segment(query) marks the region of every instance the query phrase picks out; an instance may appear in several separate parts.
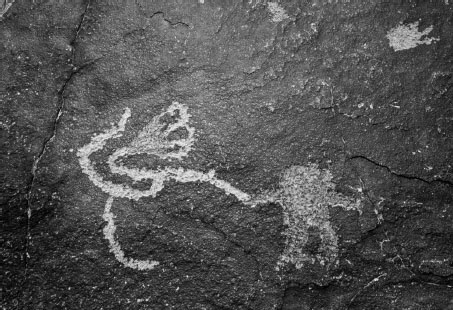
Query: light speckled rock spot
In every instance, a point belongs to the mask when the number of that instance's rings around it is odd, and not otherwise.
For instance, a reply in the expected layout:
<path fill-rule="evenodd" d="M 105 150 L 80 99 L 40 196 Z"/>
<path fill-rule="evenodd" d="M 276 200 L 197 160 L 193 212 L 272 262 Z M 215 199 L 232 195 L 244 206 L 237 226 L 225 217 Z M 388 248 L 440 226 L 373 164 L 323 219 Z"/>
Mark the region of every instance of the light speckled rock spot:
<path fill-rule="evenodd" d="M 438 38 L 428 38 L 426 37 L 422 39 L 422 37 L 426 36 L 433 30 L 433 26 L 428 27 L 424 31 L 420 32 L 418 28 L 419 21 L 405 25 L 401 24 L 393 28 L 388 32 L 386 36 L 389 41 L 390 46 L 396 51 L 400 51 L 409 49 L 414 48 L 420 45 L 424 44 L 429 45 L 432 43 L 441 40 Z"/>
<path fill-rule="evenodd" d="M 269 10 L 272 15 L 272 21 L 277 23 L 280 22 L 289 17 L 286 12 L 284 8 L 279 4 L 275 2 L 268 2 L 267 5 L 268 10 Z"/>

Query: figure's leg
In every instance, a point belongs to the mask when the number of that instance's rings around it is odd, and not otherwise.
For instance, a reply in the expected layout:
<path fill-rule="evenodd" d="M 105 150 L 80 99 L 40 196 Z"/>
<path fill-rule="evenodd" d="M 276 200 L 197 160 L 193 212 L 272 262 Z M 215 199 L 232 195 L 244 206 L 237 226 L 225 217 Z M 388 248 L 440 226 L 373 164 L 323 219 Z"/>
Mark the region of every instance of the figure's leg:
<path fill-rule="evenodd" d="M 104 235 L 105 239 L 107 239 L 109 243 L 110 252 L 112 252 L 117 260 L 125 266 L 131 268 L 139 270 L 150 270 L 155 268 L 159 263 L 158 261 L 148 260 L 138 260 L 131 258 L 127 258 L 124 254 L 119 243 L 115 238 L 115 234 L 116 228 L 114 221 L 114 215 L 111 210 L 114 199 L 115 197 L 109 196 L 106 203 L 104 211 L 103 218 L 107 223 L 103 230 Z"/>
<path fill-rule="evenodd" d="M 330 222 L 331 221 L 326 220 L 322 225 L 318 227 L 320 229 L 321 245 L 321 252 L 318 256 L 319 261 L 324 261 L 328 268 L 333 265 L 337 265 L 338 249 L 338 238 Z"/>

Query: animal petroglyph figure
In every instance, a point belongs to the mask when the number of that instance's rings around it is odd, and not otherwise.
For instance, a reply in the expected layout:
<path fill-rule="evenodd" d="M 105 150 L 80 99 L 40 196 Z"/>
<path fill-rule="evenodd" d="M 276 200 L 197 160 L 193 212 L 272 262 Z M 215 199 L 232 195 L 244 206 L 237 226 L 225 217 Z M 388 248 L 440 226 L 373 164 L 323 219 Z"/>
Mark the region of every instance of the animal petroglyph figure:
<path fill-rule="evenodd" d="M 181 160 L 188 155 L 193 146 L 195 129 L 189 125 L 190 115 L 186 106 L 177 102 L 173 102 L 166 111 L 154 117 L 142 130 L 130 144 L 117 150 L 109 156 L 107 162 L 112 173 L 127 176 L 136 182 L 148 179 L 152 179 L 152 184 L 149 189 L 142 190 L 123 184 L 117 184 L 104 179 L 96 170 L 90 156 L 94 153 L 101 150 L 105 147 L 107 140 L 121 137 L 125 129 L 127 121 L 131 114 L 130 108 L 126 108 L 118 124 L 91 139 L 91 142 L 79 149 L 77 154 L 83 171 L 96 186 L 109 195 L 104 210 L 103 218 L 107 223 L 103 231 L 105 238 L 109 241 L 110 250 L 115 256 L 115 258 L 125 266 L 140 270 L 154 269 L 160 262 L 153 260 L 140 260 L 126 257 L 115 237 L 116 226 L 114 220 L 115 216 L 112 211 L 112 206 L 115 198 L 126 198 L 134 200 L 138 200 L 143 197 L 156 197 L 157 193 L 163 189 L 166 181 L 173 180 L 184 183 L 193 182 L 207 182 L 222 190 L 229 195 L 233 195 L 239 200 L 247 204 L 251 204 L 251 199 L 249 195 L 223 180 L 218 179 L 213 170 L 207 173 L 189 169 L 165 167 L 152 170 L 127 167 L 121 163 L 121 159 L 135 154 L 147 154 L 157 156 L 162 159 L 172 159 Z M 171 139 L 171 135 L 180 131 L 185 138 Z M 162 120 L 167 116 L 171 117 L 177 121 L 168 124 Z"/>

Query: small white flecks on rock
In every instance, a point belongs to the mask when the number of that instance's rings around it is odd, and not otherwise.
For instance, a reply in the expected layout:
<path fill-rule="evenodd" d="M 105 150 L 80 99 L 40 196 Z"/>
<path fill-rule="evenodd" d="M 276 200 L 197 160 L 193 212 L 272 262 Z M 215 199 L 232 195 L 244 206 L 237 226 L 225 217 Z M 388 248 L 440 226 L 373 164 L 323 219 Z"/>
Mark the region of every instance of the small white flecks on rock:
<path fill-rule="evenodd" d="M 390 46 L 396 51 L 411 49 L 423 44 L 430 45 L 431 43 L 441 40 L 438 38 L 426 38 L 422 39 L 422 37 L 426 36 L 433 30 L 433 26 L 428 27 L 424 31 L 420 32 L 418 28 L 419 21 L 405 25 L 401 24 L 393 28 L 388 32 L 386 36 L 389 41 Z"/>
<path fill-rule="evenodd" d="M 277 23 L 280 22 L 289 17 L 283 7 L 281 7 L 278 3 L 274 2 L 270 2 L 266 4 L 268 9 L 272 15 L 272 21 Z"/>

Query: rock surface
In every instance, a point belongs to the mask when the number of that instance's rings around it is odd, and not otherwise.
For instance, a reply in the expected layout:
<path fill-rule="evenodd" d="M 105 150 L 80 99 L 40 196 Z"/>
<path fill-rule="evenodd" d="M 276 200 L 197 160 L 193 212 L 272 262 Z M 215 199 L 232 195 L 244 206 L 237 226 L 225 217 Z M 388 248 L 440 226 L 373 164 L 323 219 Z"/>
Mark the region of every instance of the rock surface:
<path fill-rule="evenodd" d="M 453 309 L 453 106 L 453 5 L 447 1 L 359 1 L 194 1 L 19 1 L 3 1 L 0 20 L 1 173 L 2 235 L 2 309 Z"/>

